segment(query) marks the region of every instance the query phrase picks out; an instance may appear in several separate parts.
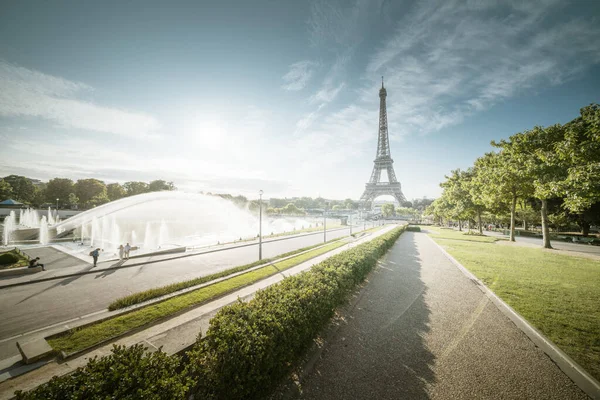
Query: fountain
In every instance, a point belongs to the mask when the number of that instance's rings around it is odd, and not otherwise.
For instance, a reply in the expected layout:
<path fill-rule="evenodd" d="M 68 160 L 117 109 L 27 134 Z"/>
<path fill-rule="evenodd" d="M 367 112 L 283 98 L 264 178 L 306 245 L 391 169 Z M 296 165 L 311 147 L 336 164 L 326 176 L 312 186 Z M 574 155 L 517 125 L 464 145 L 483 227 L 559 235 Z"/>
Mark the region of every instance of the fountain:
<path fill-rule="evenodd" d="M 11 211 L 9 215 L 5 218 L 3 228 L 3 245 L 6 246 L 10 243 L 11 235 L 14 230 L 15 230 L 16 222 L 16 216 L 15 211 Z"/>
<path fill-rule="evenodd" d="M 48 244 L 48 224 L 46 218 L 46 216 L 42 216 L 40 224 L 39 233 L 39 238 L 40 244 L 44 244 L 42 245 Z"/>
<path fill-rule="evenodd" d="M 47 219 L 48 225 L 53 225 L 56 223 L 52 212 L 51 207 L 48 207 L 47 215 Z"/>

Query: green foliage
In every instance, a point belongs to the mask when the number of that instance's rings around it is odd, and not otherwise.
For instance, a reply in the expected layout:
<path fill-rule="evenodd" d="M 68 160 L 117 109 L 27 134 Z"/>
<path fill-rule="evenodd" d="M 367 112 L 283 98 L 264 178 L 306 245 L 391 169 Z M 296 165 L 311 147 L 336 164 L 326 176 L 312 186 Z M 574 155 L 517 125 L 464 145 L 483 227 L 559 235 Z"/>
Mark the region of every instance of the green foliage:
<path fill-rule="evenodd" d="M 56 204 L 56 199 L 59 199 L 60 204 L 64 204 L 68 202 L 69 195 L 75 191 L 73 180 L 65 178 L 54 178 L 49 181 L 46 186 L 45 201 L 52 204 Z"/>
<path fill-rule="evenodd" d="M 105 199 L 107 199 L 106 190 L 106 186 L 103 181 L 95 179 L 81 179 L 76 182 L 74 186 L 75 190 L 75 195 L 79 198 L 80 204 L 85 207 L 89 207 L 100 204 Z M 95 198 L 95 200 L 91 200 Z"/>
<path fill-rule="evenodd" d="M 167 182 L 163 180 L 155 180 L 150 182 L 148 186 L 148 191 L 150 192 L 163 191 L 172 191 L 176 189 L 176 188 L 173 183 L 174 182 Z"/>
<path fill-rule="evenodd" d="M 600 202 L 600 106 L 596 103 L 580 109 L 580 116 L 564 126 L 564 140 L 554 146 L 555 152 L 550 154 L 555 163 L 560 164 L 566 167 L 566 175 L 560 186 L 556 187 L 556 191 L 565 197 L 564 206 L 572 212 L 583 212 L 595 203 Z"/>
<path fill-rule="evenodd" d="M 421 232 L 421 228 L 419 226 L 409 225 L 408 227 L 407 225 L 406 231 L 415 232 Z"/>
<path fill-rule="evenodd" d="M 395 210 L 394 205 L 390 203 L 387 203 L 382 205 L 381 210 L 384 217 L 389 217 L 394 215 L 395 214 Z"/>
<path fill-rule="evenodd" d="M 124 182 L 123 187 L 128 195 L 126 196 L 131 196 L 146 193 L 149 191 L 149 186 L 148 184 L 144 182 L 134 181 Z"/>
<path fill-rule="evenodd" d="M 12 191 L 12 197 L 14 200 L 29 204 L 33 201 L 35 194 L 35 187 L 30 179 L 23 176 L 14 175 L 10 175 L 3 178 L 3 181 L 7 182 L 10 186 Z"/>
<path fill-rule="evenodd" d="M 76 369 L 72 374 L 53 377 L 48 383 L 44 384 L 29 392 L 16 391 L 16 399 L 21 400 L 37 399 L 58 400 L 68 399 L 72 400 L 103 399 L 153 399 L 160 400 L 184 399 L 189 389 L 190 381 L 185 375 L 179 372 L 180 360 L 179 356 L 169 356 L 161 351 L 147 353 L 141 343 L 131 347 L 119 346 L 114 346 L 110 355 L 100 358 L 91 358 L 85 367 Z"/>
<path fill-rule="evenodd" d="M 110 201 L 114 201 L 123 198 L 127 196 L 127 192 L 126 192 L 125 188 L 118 183 L 112 183 L 107 185 L 107 195 Z"/>
<path fill-rule="evenodd" d="M 70 193 L 68 197 L 67 202 L 69 206 L 74 206 L 78 204 L 79 204 L 79 198 L 74 194 L 76 193 Z"/>
<path fill-rule="evenodd" d="M 46 202 L 46 198 L 47 198 L 46 192 L 45 185 L 40 185 L 38 186 L 34 186 L 34 193 L 33 197 L 30 202 L 34 206 L 38 207 Z"/>
<path fill-rule="evenodd" d="M 8 252 L 0 254 L 0 266 L 4 266 L 13 264 L 19 261 L 19 257 L 11 252 Z"/>
<path fill-rule="evenodd" d="M 9 182 L 5 181 L 4 179 L 0 178 L 0 201 L 3 201 L 11 198 L 13 194 L 12 188 Z"/>
<path fill-rule="evenodd" d="M 405 228 L 400 227 L 387 234 L 328 259 L 301 274 L 289 277 L 278 284 L 256 293 L 254 299 L 248 303 L 240 302 L 222 309 L 213 318 L 205 339 L 197 343 L 194 349 L 188 354 L 190 361 L 187 367 L 188 372 L 195 380 L 194 395 L 200 398 L 250 399 L 263 398 L 288 372 L 333 314 L 335 308 L 342 304 L 357 284 L 363 281 L 370 270 L 376 265 L 377 261 L 393 244 Z"/>

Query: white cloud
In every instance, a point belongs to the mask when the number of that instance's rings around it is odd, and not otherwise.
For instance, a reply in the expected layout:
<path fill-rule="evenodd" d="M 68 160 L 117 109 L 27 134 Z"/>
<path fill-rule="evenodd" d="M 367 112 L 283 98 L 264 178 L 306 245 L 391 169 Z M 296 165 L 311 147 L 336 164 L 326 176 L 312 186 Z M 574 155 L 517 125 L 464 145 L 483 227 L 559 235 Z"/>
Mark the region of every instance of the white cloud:
<path fill-rule="evenodd" d="M 4 116 L 29 117 L 38 117 L 54 121 L 63 126 L 68 127 L 132 137 L 147 137 L 155 134 L 160 127 L 159 122 L 153 117 L 144 113 L 134 112 L 101 106 L 76 98 L 82 92 L 92 91 L 92 88 L 82 83 L 70 81 L 0 61 L 0 115 Z"/>
<path fill-rule="evenodd" d="M 577 76 L 587 68 L 600 62 L 600 45 L 596 39 L 600 34 L 600 26 L 587 19 L 561 18 L 560 22 L 548 18 L 561 11 L 558 0 L 530 2 L 466 2 L 456 0 L 447 2 L 421 1 L 398 22 L 394 32 L 370 58 L 365 74 L 373 83 L 372 75 L 385 75 L 389 96 L 388 114 L 390 119 L 397 122 L 401 132 L 426 133 L 462 122 L 469 115 L 488 108 L 501 101 L 522 94 L 531 89 L 563 83 Z M 367 102 L 373 91 L 362 91 L 361 99 Z"/>
<path fill-rule="evenodd" d="M 311 61 L 305 60 L 292 64 L 288 73 L 281 78 L 286 82 L 282 87 L 286 90 L 295 91 L 302 90 L 306 86 L 310 79 L 313 75 L 316 68 L 318 64 Z"/>

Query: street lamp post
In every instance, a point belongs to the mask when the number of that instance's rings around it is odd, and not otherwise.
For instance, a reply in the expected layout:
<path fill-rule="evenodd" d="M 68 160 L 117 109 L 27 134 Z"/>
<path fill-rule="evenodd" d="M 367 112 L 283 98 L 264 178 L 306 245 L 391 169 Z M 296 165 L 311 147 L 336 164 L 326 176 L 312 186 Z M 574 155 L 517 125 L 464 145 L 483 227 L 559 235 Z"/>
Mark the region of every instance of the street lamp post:
<path fill-rule="evenodd" d="M 350 235 L 352 235 L 352 222 L 350 220 L 350 215 L 348 219 L 348 220 L 350 223 Z"/>
<path fill-rule="evenodd" d="M 56 217 L 58 217 L 58 206 L 59 198 L 57 198 L 56 201 L 57 202 L 56 205 Z"/>
<path fill-rule="evenodd" d="M 259 261 L 262 260 L 262 200 L 263 190 L 260 190 L 259 193 Z"/>
<path fill-rule="evenodd" d="M 324 223 L 323 221 L 324 233 L 324 243 L 326 243 L 326 214 L 328 203 L 325 203 L 325 207 L 323 215 Z"/>

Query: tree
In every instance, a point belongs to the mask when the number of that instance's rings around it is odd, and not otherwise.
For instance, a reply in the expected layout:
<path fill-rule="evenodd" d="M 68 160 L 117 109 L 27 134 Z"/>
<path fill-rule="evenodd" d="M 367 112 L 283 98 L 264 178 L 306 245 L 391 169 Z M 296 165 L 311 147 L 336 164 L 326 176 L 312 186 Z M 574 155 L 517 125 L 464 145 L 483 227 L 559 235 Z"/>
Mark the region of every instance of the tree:
<path fill-rule="evenodd" d="M 66 203 L 68 199 L 69 194 L 74 192 L 74 185 L 72 179 L 62 178 L 54 178 L 49 181 L 46 186 L 46 196 L 45 201 L 50 203 L 55 204 L 57 198 L 62 203 Z"/>
<path fill-rule="evenodd" d="M 557 196 L 561 182 L 565 180 L 567 167 L 555 155 L 555 148 L 564 138 L 564 128 L 559 124 L 545 128 L 537 126 L 530 130 L 510 136 L 509 141 L 502 141 L 504 147 L 519 163 L 524 174 L 530 177 L 533 185 L 533 197 L 541 201 L 541 218 L 544 248 L 551 248 L 549 232 L 548 207 L 548 200 Z"/>
<path fill-rule="evenodd" d="M 12 188 L 9 182 L 5 181 L 5 180 L 0 178 L 0 201 L 3 201 L 8 199 L 12 197 L 13 193 Z"/>
<path fill-rule="evenodd" d="M 84 206 L 87 208 L 90 208 L 98 206 L 109 202 L 110 200 L 106 194 L 105 192 L 97 195 L 93 197 L 86 202 Z"/>
<path fill-rule="evenodd" d="M 281 213 L 291 215 L 303 215 L 305 214 L 304 210 L 298 208 L 295 204 L 289 202 L 286 206 L 281 209 Z"/>
<path fill-rule="evenodd" d="M 394 205 L 390 203 L 387 203 L 382 205 L 381 209 L 383 216 L 387 218 L 394 215 L 395 209 Z"/>
<path fill-rule="evenodd" d="M 73 207 L 79 204 L 79 199 L 74 193 L 70 193 L 67 201 L 69 205 L 69 206 Z"/>
<path fill-rule="evenodd" d="M 99 204 L 104 198 L 108 199 L 106 192 L 106 186 L 103 181 L 95 179 L 81 179 L 76 182 L 74 186 L 75 190 L 75 195 L 79 198 L 81 206 L 88 207 Z M 92 202 L 90 201 L 94 198 L 97 198 Z"/>
<path fill-rule="evenodd" d="M 566 175 L 561 183 L 554 188 L 554 192 L 564 197 L 564 207 L 572 214 L 579 214 L 578 222 L 585 237 L 589 233 L 590 223 L 597 218 L 592 213 L 588 212 L 596 203 L 600 202 L 600 106 L 596 103 L 581 109 L 579 117 L 564 125 L 564 139 L 554 147 L 554 152 L 547 154 L 548 161 L 558 165 L 562 164 L 566 171 Z"/>
<path fill-rule="evenodd" d="M 163 191 L 171 191 L 176 189 L 173 183 L 174 182 L 167 182 L 163 180 L 155 180 L 150 182 L 148 186 L 148 191 L 150 192 Z"/>
<path fill-rule="evenodd" d="M 34 185 L 34 193 L 33 197 L 31 201 L 31 204 L 37 207 L 38 207 L 45 203 L 47 197 L 46 190 L 44 186 L 36 187 Z"/>
<path fill-rule="evenodd" d="M 341 205 L 337 204 L 333 206 L 332 209 L 332 210 L 337 211 L 341 210 L 344 208 Z"/>
<path fill-rule="evenodd" d="M 124 182 L 123 186 L 127 193 L 127 196 L 131 196 L 146 193 L 149 191 L 148 184 L 144 182 L 135 181 L 131 181 L 129 182 Z"/>
<path fill-rule="evenodd" d="M 107 195 L 110 201 L 114 201 L 123 198 L 127 196 L 127 193 L 125 189 L 118 183 L 112 183 L 107 185 Z"/>
<path fill-rule="evenodd" d="M 35 196 L 35 187 L 30 179 L 23 176 L 13 175 L 8 176 L 4 177 L 4 181 L 9 183 L 12 189 L 12 195 L 13 199 L 25 203 L 30 204 Z"/>
<path fill-rule="evenodd" d="M 510 220 L 510 241 L 515 241 L 515 217 L 517 200 L 527 198 L 532 194 L 533 190 L 531 178 L 523 168 L 521 159 L 515 156 L 510 150 L 510 142 L 504 140 L 499 143 L 492 141 L 492 145 L 501 149 L 500 153 L 488 153 L 475 161 L 475 166 L 477 173 L 474 177 L 475 183 L 481 191 L 479 199 L 492 211 L 504 208 L 509 208 L 511 217 Z"/>

